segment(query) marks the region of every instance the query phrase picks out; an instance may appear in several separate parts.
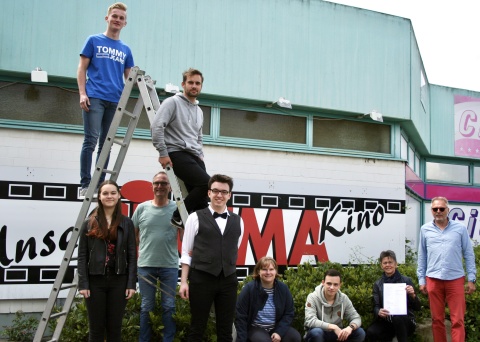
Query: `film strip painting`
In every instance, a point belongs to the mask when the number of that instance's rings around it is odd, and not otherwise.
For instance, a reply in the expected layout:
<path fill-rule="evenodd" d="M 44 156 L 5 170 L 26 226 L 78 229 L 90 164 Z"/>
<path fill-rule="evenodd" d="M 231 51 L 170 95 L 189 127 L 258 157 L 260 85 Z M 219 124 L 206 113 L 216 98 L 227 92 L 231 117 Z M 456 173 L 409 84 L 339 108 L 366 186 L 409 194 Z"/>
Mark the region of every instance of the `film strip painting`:
<path fill-rule="evenodd" d="M 348 198 L 329 196 L 308 196 L 297 194 L 256 193 L 234 192 L 228 204 L 229 208 L 237 208 L 242 215 L 242 208 L 295 210 L 303 211 L 307 210 L 324 211 L 331 211 L 339 208 L 344 212 L 373 212 L 381 205 L 387 214 L 405 214 L 405 201 L 392 199 Z M 82 202 L 78 197 L 79 184 L 67 184 L 32 182 L 0 181 L 0 200 L 7 200 L 38 201 L 55 203 L 59 201 L 76 202 Z M 0 268 L 0 284 L 6 285 L 11 284 L 34 284 L 53 283 L 60 265 L 33 266 L 20 264 L 15 266 Z M 254 265 L 238 265 L 237 274 L 239 280 L 245 279 L 252 271 Z M 124 203 L 129 209 L 130 216 L 138 203 L 125 198 Z M 66 276 L 66 282 L 72 281 L 76 266 L 70 266 Z M 74 218 L 79 213 L 71 213 Z M 58 264 L 60 264 L 61 257 L 59 257 Z M 0 222 L 0 227 L 5 223 Z"/>
<path fill-rule="evenodd" d="M 377 199 L 353 198 L 314 196 L 308 196 L 285 194 L 271 194 L 249 193 L 236 193 L 234 192 L 231 199 L 228 204 L 231 207 L 236 207 L 240 208 L 244 207 L 273 209 L 271 208 L 282 209 L 313 210 L 332 210 L 340 203 L 343 211 L 353 210 L 354 212 L 363 211 L 373 211 L 381 204 L 385 209 L 385 213 L 396 214 L 405 214 L 405 200 Z"/>
<path fill-rule="evenodd" d="M 11 284 L 46 284 L 53 283 L 57 274 L 59 267 L 45 266 L 22 266 L 18 267 L 5 268 L 0 268 L 0 284 L 6 285 Z M 69 266 L 64 279 L 64 283 L 70 283 L 73 281 L 74 273 L 76 266 Z"/>
<path fill-rule="evenodd" d="M 22 267 L 0 268 L 0 284 L 4 285 L 25 284 L 33 285 L 34 284 L 50 284 L 54 282 L 59 269 L 58 267 L 44 266 L 25 266 L 27 267 Z M 252 274 L 254 266 L 250 266 L 239 266 L 236 271 L 238 280 L 241 281 L 245 279 L 248 275 Z M 72 282 L 76 268 L 75 266 L 69 266 L 63 282 L 67 284 Z M 181 268 L 179 268 L 178 281 L 180 281 L 181 273 Z"/>
<path fill-rule="evenodd" d="M 356 212 L 361 211 L 374 210 L 378 205 L 382 205 L 387 213 L 405 214 L 405 200 L 381 199 L 355 198 L 348 198 L 329 196 L 308 196 L 296 194 L 249 193 L 241 192 L 234 192 L 228 204 L 229 207 L 239 207 L 266 208 L 308 210 L 322 210 L 326 209 L 331 210 L 340 203 L 343 211 L 351 209 Z M 77 197 L 80 186 L 77 184 L 63 184 L 32 182 L 18 182 L 0 181 L 0 199 L 21 200 L 50 201 L 83 201 Z M 124 202 L 130 202 L 127 197 Z"/>

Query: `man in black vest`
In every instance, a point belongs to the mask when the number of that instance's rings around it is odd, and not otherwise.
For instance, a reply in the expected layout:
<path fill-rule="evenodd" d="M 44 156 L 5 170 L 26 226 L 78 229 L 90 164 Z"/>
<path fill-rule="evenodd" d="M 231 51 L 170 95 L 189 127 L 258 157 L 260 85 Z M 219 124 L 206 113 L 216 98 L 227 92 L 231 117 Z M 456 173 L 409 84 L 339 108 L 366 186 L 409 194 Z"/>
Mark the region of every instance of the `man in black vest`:
<path fill-rule="evenodd" d="M 215 306 L 217 342 L 232 341 L 232 326 L 234 318 L 238 283 L 236 273 L 236 264 L 239 244 L 243 233 L 243 222 L 241 217 L 227 210 L 227 202 L 230 198 L 233 185 L 233 179 L 227 176 L 218 174 L 211 177 L 208 184 L 208 195 L 210 199 L 210 204 L 207 208 L 196 211 L 189 216 L 185 225 L 185 231 L 182 243 L 182 254 L 181 258 L 182 270 L 181 283 L 179 293 L 182 299 L 190 299 L 191 319 L 191 327 L 188 341 L 202 341 L 207 324 L 212 302 Z"/>

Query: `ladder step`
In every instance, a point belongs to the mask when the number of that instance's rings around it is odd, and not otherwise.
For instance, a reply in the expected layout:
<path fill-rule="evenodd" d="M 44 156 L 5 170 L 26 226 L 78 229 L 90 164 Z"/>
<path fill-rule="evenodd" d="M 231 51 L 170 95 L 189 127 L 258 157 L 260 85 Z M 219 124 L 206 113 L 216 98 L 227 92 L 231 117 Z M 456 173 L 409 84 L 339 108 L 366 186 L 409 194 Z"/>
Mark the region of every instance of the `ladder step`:
<path fill-rule="evenodd" d="M 102 172 L 109 174 L 116 175 L 117 173 L 117 171 L 113 170 L 103 169 Z"/>
<path fill-rule="evenodd" d="M 136 119 L 138 116 L 134 114 L 133 113 L 126 110 L 123 111 L 124 114 Z M 121 110 L 120 107 L 119 110 Z"/>
<path fill-rule="evenodd" d="M 62 285 L 60 288 L 60 290 L 63 290 L 72 288 L 77 286 L 77 284 L 75 283 L 71 283 L 73 284 Z"/>
<path fill-rule="evenodd" d="M 102 167 L 95 167 L 95 171 L 92 177 L 92 182 L 98 182 L 102 172 L 110 174 L 110 179 L 116 181 L 123 163 L 135 129 L 144 109 L 150 122 L 153 123 L 154 113 L 161 105 L 153 82 L 149 76 L 145 76 L 145 72 L 134 66 L 130 71 L 117 107 L 115 115 L 111 124 L 98 161 L 97 165 L 105 165 L 113 144 L 120 145 L 120 149 L 113 170 L 107 170 Z M 58 342 L 68 314 L 77 293 L 78 281 L 78 273 L 75 273 L 72 284 L 64 284 L 63 281 L 69 265 L 72 260 L 78 260 L 78 257 L 71 258 L 77 246 L 79 235 L 79 230 L 89 212 L 91 202 L 98 202 L 97 198 L 91 195 L 85 197 L 64 256 L 61 267 L 58 272 L 33 341 L 42 342 L 49 338 L 54 342 Z M 59 290 L 70 289 L 61 312 L 52 314 L 53 310 L 58 298 Z M 48 327 L 48 319 L 58 319 L 53 337 L 43 339 L 43 335 Z M 122 121 L 126 116 L 131 118 L 123 139 L 115 137 Z M 139 88 L 139 97 L 135 100 L 130 96 L 135 85 Z M 180 211 L 183 220 L 186 221 L 187 216 L 184 203 L 179 199 L 184 209 Z M 135 103 L 133 112 L 125 110 L 130 100 Z M 176 180 L 173 175 L 171 180 Z"/>
<path fill-rule="evenodd" d="M 55 319 L 59 317 L 64 316 L 68 314 L 68 311 L 62 311 L 51 315 L 50 318 L 51 319 Z"/>
<path fill-rule="evenodd" d="M 112 139 L 114 140 L 112 142 L 119 145 L 123 147 L 127 146 L 126 142 L 125 144 L 124 141 L 116 139 Z"/>

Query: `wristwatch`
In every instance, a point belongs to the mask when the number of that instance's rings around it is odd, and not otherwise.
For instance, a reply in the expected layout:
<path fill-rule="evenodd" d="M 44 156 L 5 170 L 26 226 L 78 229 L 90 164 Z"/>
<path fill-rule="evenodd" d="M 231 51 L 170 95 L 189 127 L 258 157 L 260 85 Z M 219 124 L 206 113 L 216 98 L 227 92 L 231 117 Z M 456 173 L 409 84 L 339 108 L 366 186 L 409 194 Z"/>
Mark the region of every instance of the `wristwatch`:
<path fill-rule="evenodd" d="M 348 326 L 352 329 L 353 332 L 355 330 L 355 326 L 353 323 Z"/>

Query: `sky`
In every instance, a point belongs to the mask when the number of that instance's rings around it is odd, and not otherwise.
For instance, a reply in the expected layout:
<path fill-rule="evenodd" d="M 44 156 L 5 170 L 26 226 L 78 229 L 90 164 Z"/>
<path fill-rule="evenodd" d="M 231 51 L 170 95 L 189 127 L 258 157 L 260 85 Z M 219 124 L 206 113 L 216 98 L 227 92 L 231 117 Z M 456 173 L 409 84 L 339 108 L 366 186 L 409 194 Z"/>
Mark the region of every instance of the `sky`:
<path fill-rule="evenodd" d="M 478 32 L 480 32 L 480 18 L 479 14 L 480 4 L 477 0 L 370 0 L 329 0 L 327 1 L 376 11 L 406 18 L 411 20 L 429 83 L 456 88 L 480 91 L 480 45 Z"/>

